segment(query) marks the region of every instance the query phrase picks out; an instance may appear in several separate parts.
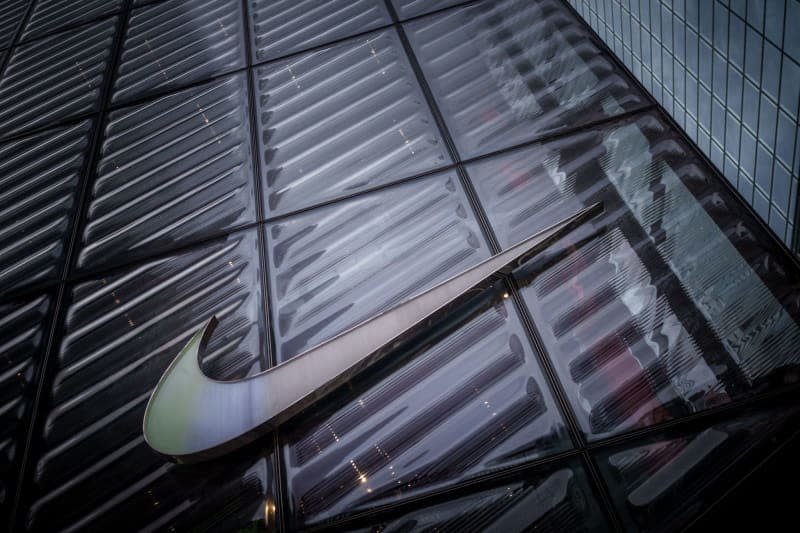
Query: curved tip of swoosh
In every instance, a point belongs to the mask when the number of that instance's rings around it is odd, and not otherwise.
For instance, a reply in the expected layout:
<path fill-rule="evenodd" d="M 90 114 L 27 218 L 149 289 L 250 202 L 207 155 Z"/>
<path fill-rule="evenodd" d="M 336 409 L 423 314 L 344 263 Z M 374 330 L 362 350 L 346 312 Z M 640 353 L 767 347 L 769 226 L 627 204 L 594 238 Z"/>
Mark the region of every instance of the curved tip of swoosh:
<path fill-rule="evenodd" d="M 198 412 L 206 392 L 207 384 L 214 382 L 203 374 L 198 361 L 218 321 L 213 315 L 206 323 L 190 340 L 166 370 L 152 393 L 145 412 L 143 423 L 143 433 L 145 440 L 154 450 L 179 462 L 192 449 L 198 421 L 202 418 Z"/>

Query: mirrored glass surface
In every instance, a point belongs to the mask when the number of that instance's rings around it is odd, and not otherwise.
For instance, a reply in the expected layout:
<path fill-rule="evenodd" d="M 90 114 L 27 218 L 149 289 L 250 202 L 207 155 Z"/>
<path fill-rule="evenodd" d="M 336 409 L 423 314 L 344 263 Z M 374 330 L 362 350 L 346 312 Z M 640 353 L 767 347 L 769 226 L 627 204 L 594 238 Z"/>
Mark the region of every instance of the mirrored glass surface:
<path fill-rule="evenodd" d="M 144 96 L 149 93 L 177 88 L 243 67 L 246 63 L 243 31 L 242 3 L 238 0 L 207 0 L 188 2 L 171 0 L 135 9 L 131 12 L 122 45 L 121 55 L 116 77 L 113 98 L 115 103 Z"/>
<path fill-rule="evenodd" d="M 51 130 L 0 144 L 0 296 L 24 287 L 52 282 L 60 278 L 75 214 L 75 208 L 90 147 L 93 122 L 88 120 L 71 126 Z"/>
<path fill-rule="evenodd" d="M 758 465 L 757 457 L 765 457 L 797 429 L 799 411 L 794 408 L 750 413 L 734 419 L 682 432 L 674 431 L 603 450 L 596 454 L 599 467 L 608 483 L 612 497 L 622 517 L 627 531 L 675 531 L 708 509 L 712 504 Z"/>
<path fill-rule="evenodd" d="M 577 462 L 569 462 L 562 465 L 516 475 L 497 482 L 490 486 L 461 495 L 453 495 L 444 502 L 426 501 L 418 509 L 399 516 L 372 522 L 369 526 L 352 530 L 361 533 L 388 533 L 433 531 L 452 532 L 498 532 L 509 533 L 534 531 L 573 532 L 608 531 L 610 527 L 600 512 L 597 501 L 588 484 L 587 475 Z"/>
<path fill-rule="evenodd" d="M 446 165 L 451 161 L 395 30 L 389 29 L 258 68 L 255 76 L 264 182 L 265 212 L 268 216 L 283 214 L 372 188 Z"/>
<path fill-rule="evenodd" d="M 6 521 L 11 508 L 16 488 L 15 483 L 24 449 L 27 426 L 33 404 L 42 354 L 49 333 L 51 296 L 43 295 L 32 299 L 0 304 L 0 520 Z"/>
<path fill-rule="evenodd" d="M 306 0 L 299 1 L 282 0 L 248 0 L 251 23 L 251 32 L 253 43 L 253 62 L 255 63 L 277 58 L 383 26 L 391 24 L 391 19 L 383 1 L 379 0 Z"/>
<path fill-rule="evenodd" d="M 81 269 L 88 270 L 127 263 L 135 259 L 155 254 L 256 221 L 256 207 L 246 74 L 237 74 L 135 106 L 115 110 L 108 115 L 96 178 L 93 183 L 78 263 Z"/>
<path fill-rule="evenodd" d="M 101 92 L 111 67 L 113 42 L 117 33 L 118 19 L 112 17 L 78 29 L 42 38 L 14 48 L 0 80 L 0 138 L 30 128 L 43 126 L 84 113 L 99 111 L 102 106 Z"/>
<path fill-rule="evenodd" d="M 467 170 L 501 244 L 505 247 L 549 225 L 578 208 L 602 200 L 606 210 L 605 216 L 551 250 L 551 257 L 541 259 L 522 276 L 524 298 L 584 432 L 592 439 L 677 418 L 797 380 L 800 339 L 796 282 L 778 248 L 674 133 L 655 114 L 646 114 L 469 165 Z"/>
<path fill-rule="evenodd" d="M 515 145 L 558 129 L 574 127 L 640 107 L 648 102 L 633 84 L 593 42 L 588 32 L 577 22 L 560 1 L 501 0 L 497 2 L 480 2 L 427 17 L 404 25 L 414 51 L 462 158 L 467 158 Z"/>
<path fill-rule="evenodd" d="M 265 500 L 272 484 L 262 447 L 199 469 L 187 469 L 167 462 L 147 446 L 142 435 L 142 418 L 150 392 L 171 360 L 197 329 L 214 313 L 221 322 L 209 344 L 202 365 L 207 374 L 219 379 L 233 379 L 257 372 L 262 368 L 265 338 L 257 237 L 252 230 L 190 252 L 164 257 L 109 276 L 82 282 L 70 288 L 65 330 L 54 356 L 53 379 L 45 393 L 46 417 L 38 439 L 31 505 L 24 526 L 33 531 L 78 529 L 115 530 L 121 516 L 135 517 L 136 528 L 168 529 L 172 526 L 225 519 L 214 514 L 230 505 L 231 523 L 244 524 L 263 515 Z M 206 510 L 198 515 L 192 510 L 198 507 Z"/>

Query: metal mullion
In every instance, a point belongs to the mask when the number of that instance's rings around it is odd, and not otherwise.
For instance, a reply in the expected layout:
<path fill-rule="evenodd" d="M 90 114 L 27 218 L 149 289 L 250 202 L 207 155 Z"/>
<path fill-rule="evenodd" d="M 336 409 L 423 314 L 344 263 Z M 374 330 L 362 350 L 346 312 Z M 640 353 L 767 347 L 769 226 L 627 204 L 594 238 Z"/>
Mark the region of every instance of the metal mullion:
<path fill-rule="evenodd" d="M 70 277 L 75 261 L 74 257 L 80 241 L 91 185 L 96 177 L 96 166 L 100 156 L 105 118 L 105 112 L 100 112 L 93 125 L 93 133 L 77 196 L 72 223 L 72 231 L 67 243 L 62 272 L 52 316 L 53 318 L 38 374 L 36 392 L 34 398 L 11 510 L 9 531 L 13 531 L 18 527 L 17 518 L 22 508 L 27 508 L 29 502 L 23 499 L 29 495 L 33 482 L 34 469 L 30 468 L 38 442 L 37 437 L 45 419 L 40 412 L 46 385 L 52 382 L 54 370 L 52 363 L 57 358 L 58 340 L 64 333 L 68 308 L 67 281 Z M 107 107 L 112 95 L 114 78 L 121 55 L 129 13 L 131 0 L 126 0 L 126 5 L 119 15 L 116 34 L 106 80 L 101 91 L 102 109 Z"/>
<path fill-rule="evenodd" d="M 458 171 L 459 166 L 463 166 L 545 142 L 569 136 L 584 131 L 602 126 L 647 112 L 650 108 L 646 107 L 624 113 L 615 117 L 605 118 L 580 126 L 547 133 L 542 136 L 492 152 L 466 159 L 461 163 L 451 163 L 445 166 L 426 170 L 410 176 L 326 200 L 307 206 L 252 222 L 210 233 L 195 240 L 149 254 L 145 254 L 132 260 L 114 263 L 97 268 L 88 268 L 79 272 L 73 272 L 66 282 L 74 283 L 121 271 L 131 266 L 138 265 L 166 256 L 193 250 L 231 235 L 251 229 L 263 223 L 272 223 L 282 221 L 298 215 L 347 200 L 388 189 L 407 183 L 427 178 L 436 174 L 451 171 Z M 35 284 L 29 287 L 24 287 L 3 297 L 0 301 L 17 298 L 25 294 L 42 292 L 43 289 L 51 288 L 58 282 L 48 281 L 39 285 Z"/>
<path fill-rule="evenodd" d="M 566 463 L 572 460 L 580 460 L 581 452 L 575 448 L 555 454 L 510 467 L 497 469 L 490 472 L 463 480 L 450 485 L 397 501 L 384 504 L 337 519 L 327 522 L 301 527 L 301 531 L 336 531 L 347 530 L 361 522 L 369 521 L 372 516 L 384 521 L 388 516 L 415 510 L 432 500 L 438 503 L 440 499 L 446 501 L 451 500 L 462 494 L 473 494 L 494 485 L 514 476 L 540 472 L 542 467 L 546 465 L 553 468 L 560 463 Z"/>
<path fill-rule="evenodd" d="M 0 80 L 4 77 L 8 65 L 17 45 L 22 35 L 24 27 L 26 26 L 32 13 L 37 0 L 29 0 L 28 5 L 16 28 L 12 39 L 7 46 L 5 55 L 0 60 Z"/>
<path fill-rule="evenodd" d="M 397 24 L 397 30 L 415 75 L 452 157 L 456 164 L 456 168 L 462 185 L 468 197 L 469 201 L 493 254 L 498 253 L 501 249 L 497 238 L 460 158 L 453 139 L 426 79 L 402 25 Z M 530 341 L 541 356 L 539 361 L 549 385 L 561 409 L 575 444 L 582 450 L 583 440 L 577 420 L 562 390 L 560 381 L 551 365 L 545 346 L 528 313 L 522 302 L 518 286 L 513 279 L 508 279 L 507 285 L 517 311 L 521 317 Z M 391 3 L 386 4 L 391 10 Z"/>
<path fill-rule="evenodd" d="M 601 507 L 617 531 L 621 531 L 621 520 L 616 509 L 612 504 L 607 487 L 598 474 L 592 458 L 585 450 L 585 439 L 562 384 L 555 370 L 552 359 L 528 310 L 522 300 L 519 286 L 513 278 L 509 277 L 505 282 L 516 310 L 521 319 L 529 341 L 536 351 L 535 356 L 558 406 L 560 412 L 568 427 L 572 441 L 590 468 L 586 469 L 590 482 L 595 493 L 600 495 Z M 405 51 L 416 77 L 441 133 L 455 162 L 459 178 L 493 254 L 499 253 L 501 247 L 460 158 L 453 139 L 426 79 L 402 25 L 397 22 L 397 30 Z M 388 7 L 396 21 L 396 16 L 390 2 L 386 0 Z"/>
<path fill-rule="evenodd" d="M 260 278 L 262 289 L 262 310 L 265 323 L 266 347 L 267 353 L 260 356 L 262 371 L 277 364 L 275 337 L 272 332 L 273 322 L 270 301 L 270 289 L 268 272 L 269 266 L 265 228 L 264 224 L 259 222 L 265 218 L 263 197 L 264 193 L 261 172 L 261 155 L 260 151 L 258 111 L 255 78 L 252 65 L 250 21 L 248 0 L 242 0 L 242 8 L 246 78 L 248 98 L 248 114 L 250 130 L 252 176 L 254 183 L 258 240 L 259 244 Z M 275 490 L 274 514 L 270 516 L 270 508 L 267 502 L 264 506 L 264 526 L 279 532 L 288 531 L 288 506 L 284 499 L 286 483 L 286 475 L 281 453 L 279 430 L 275 430 L 271 444 L 272 455 L 271 459 L 273 478 L 273 486 Z M 277 521 L 273 529 L 271 519 Z"/>

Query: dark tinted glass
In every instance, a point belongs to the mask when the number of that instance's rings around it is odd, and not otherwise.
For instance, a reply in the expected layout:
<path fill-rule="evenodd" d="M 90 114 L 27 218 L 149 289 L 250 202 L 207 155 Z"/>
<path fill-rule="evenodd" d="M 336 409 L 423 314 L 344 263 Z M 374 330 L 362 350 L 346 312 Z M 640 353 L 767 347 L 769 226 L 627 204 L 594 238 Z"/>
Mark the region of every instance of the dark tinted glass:
<path fill-rule="evenodd" d="M 381 0 L 332 0 L 295 2 L 266 0 L 248 0 L 251 20 L 251 30 L 253 42 L 253 62 L 260 62 L 282 56 L 390 24 L 391 20 L 384 4 Z"/>
<path fill-rule="evenodd" d="M 409 350 L 397 354 L 399 368 L 385 376 L 373 375 L 367 384 L 356 388 L 344 406 L 342 400 L 303 419 L 289 434 L 286 452 L 288 487 L 295 521 L 305 524 L 335 518 L 421 495 L 485 473 L 564 450 L 570 447 L 569 437 L 514 307 L 503 300 L 502 289 L 492 291 L 496 303 L 461 326 L 457 330 L 425 351 Z"/>
<path fill-rule="evenodd" d="M 531 2 L 524 0 L 508 0 L 497 2 L 483 2 L 424 18 L 404 25 L 410 40 L 461 156 L 467 158 L 515 145 L 554 130 L 577 126 L 639 107 L 646 102 L 633 85 L 595 45 L 588 34 L 557 0 Z"/>
<path fill-rule="evenodd" d="M 690 432 L 674 432 L 628 443 L 598 452 L 597 458 L 600 468 L 608 482 L 612 496 L 622 515 L 627 531 L 673 531 L 708 509 L 709 504 L 740 481 L 744 474 L 757 465 L 755 458 L 769 454 L 797 427 L 798 417 L 797 408 L 757 413 L 695 429 Z"/>
<path fill-rule="evenodd" d="M 245 66 L 242 8 L 239 0 L 204 0 L 197 2 L 188 2 L 171 0 L 136 9 L 130 14 L 116 77 L 113 99 L 117 102 L 139 97 L 155 91 L 176 88 Z"/>
<path fill-rule="evenodd" d="M 146 102 L 140 105 L 119 109 L 109 114 L 96 179 L 93 184 L 79 261 L 81 269 L 92 270 L 126 262 L 166 250 L 256 221 L 256 212 L 246 76 L 239 74 Z"/>
<path fill-rule="evenodd" d="M 598 504 L 587 482 L 586 474 L 576 462 L 570 462 L 557 469 L 553 468 L 516 475 L 493 486 L 458 497 L 454 496 L 448 501 L 437 504 L 424 503 L 421 509 L 382 521 L 375 521 L 369 526 L 355 530 L 360 532 L 383 533 L 433 531 L 452 532 L 485 532 L 510 533 L 532 531 L 576 532 L 607 531 L 609 527 L 599 510 Z"/>
<path fill-rule="evenodd" d="M 676 418 L 767 389 L 771 384 L 795 381 L 800 331 L 796 319 L 798 300 L 777 250 L 754 220 L 741 211 L 729 193 L 714 181 L 707 169 L 657 115 L 650 113 L 472 164 L 467 168 L 491 223 L 503 247 L 545 227 L 582 205 L 604 200 L 607 213 L 590 228 L 564 242 L 522 276 L 524 298 L 585 433 L 592 439 Z"/>
<path fill-rule="evenodd" d="M 42 296 L 35 299 L 4 304 L 0 304 L 0 520 L 6 520 L 14 497 L 16 476 L 23 453 L 25 432 L 33 402 L 43 349 L 46 343 L 46 332 L 52 297 Z"/>
<path fill-rule="evenodd" d="M 0 4 L 0 531 L 255 531 L 261 529 L 351 531 L 582 531 L 678 529 L 690 523 L 785 441 L 798 422 L 789 410 L 800 374 L 800 267 L 730 191 L 562 0 L 425 1 L 403 0 L 80 0 L 8 0 Z M 276 430 L 214 461 L 178 465 L 156 454 L 145 441 L 141 421 L 150 393 L 182 346 L 214 314 L 219 321 L 200 363 L 214 380 L 246 378 L 280 363 L 424 291 L 598 200 L 603 213 L 406 342 L 374 366 Z M 695 135 L 699 144 L 740 139 L 707 90 L 725 74 L 710 51 L 694 58 L 694 93 Z M 638 39 L 657 69 L 646 76 L 685 79 L 660 45 L 679 51 L 679 7 L 650 13 L 650 2 L 634 2 L 656 39 Z M 761 123 L 752 108 L 765 100 L 745 81 L 741 122 L 754 131 L 777 130 L 775 151 L 782 163 L 798 165 L 794 139 L 783 136 L 792 84 L 769 88 L 767 99 L 780 97 L 777 119 Z M 768 150 L 742 129 L 740 165 L 760 169 Z M 773 229 L 779 229 L 766 196 L 739 180 Z M 693 24 L 716 43 L 723 26 L 702 17 Z M 223 416 L 249 423 L 240 408 L 220 395 Z M 619 10 L 602 13 L 609 36 L 616 30 Z M 775 191 L 793 189 L 789 178 L 766 183 Z M 658 94 L 669 111 L 680 95 Z M 786 61 L 769 66 L 791 80 Z M 743 59 L 747 72 L 753 55 L 749 38 Z M 791 203 L 776 208 L 791 220 Z M 711 160 L 730 163 L 718 149 Z M 767 400 L 776 410 L 756 411 Z"/>
<path fill-rule="evenodd" d="M 48 131 L 0 144 L 0 295 L 25 286 L 55 281 L 60 278 L 70 232 L 75 216 L 75 207 L 90 145 L 92 121 L 83 121 L 76 125 Z"/>
<path fill-rule="evenodd" d="M 0 137 L 35 127 L 39 127 L 83 113 L 99 111 L 102 105 L 101 93 L 111 66 L 112 46 L 116 36 L 118 23 L 117 18 L 109 18 L 78 29 L 46 37 L 18 47 L 9 52 L 10 58 L 0 81 Z"/>
<path fill-rule="evenodd" d="M 268 216 L 283 214 L 389 183 L 445 165 L 451 161 L 395 31 L 389 29 L 320 50 L 258 68 L 255 77 L 263 165 L 265 209 Z"/>
<path fill-rule="evenodd" d="M 166 528 L 199 521 L 223 519 L 212 512 L 198 516 L 191 511 L 194 505 L 210 510 L 231 506 L 231 523 L 245 523 L 263 508 L 270 482 L 267 463 L 258 449 L 198 470 L 188 470 L 166 462 L 149 448 L 142 437 L 142 417 L 149 393 L 176 352 L 212 313 L 219 317 L 221 324 L 209 346 L 203 366 L 208 374 L 224 380 L 241 377 L 261 370 L 264 338 L 257 241 L 253 230 L 187 253 L 161 258 L 110 276 L 83 282 L 71 287 L 64 334 L 55 359 L 52 386 L 44 392 L 49 409 L 38 445 L 40 452 L 35 465 L 34 501 L 27 519 L 31 530 L 79 529 L 88 524 L 101 529 L 116 529 L 121 516 L 136 517 L 136 527 Z"/>

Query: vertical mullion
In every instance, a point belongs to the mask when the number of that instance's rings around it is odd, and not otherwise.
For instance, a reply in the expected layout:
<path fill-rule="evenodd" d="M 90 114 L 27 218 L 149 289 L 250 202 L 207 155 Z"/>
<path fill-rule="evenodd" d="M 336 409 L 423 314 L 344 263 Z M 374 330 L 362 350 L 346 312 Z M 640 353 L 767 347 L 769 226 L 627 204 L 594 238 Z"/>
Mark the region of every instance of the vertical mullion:
<path fill-rule="evenodd" d="M 28 22 L 32 13 L 37 0 L 29 0 L 27 7 L 15 30 L 14 35 L 7 48 L 6 53 L 0 60 L 0 80 L 4 76 L 11 57 L 15 48 L 19 42 L 24 29 Z"/>
<path fill-rule="evenodd" d="M 567 424 L 573 442 L 584 459 L 594 492 L 600 495 L 600 503 L 603 510 L 617 531 L 622 531 L 621 521 L 608 493 L 608 489 L 599 474 L 591 456 L 586 449 L 586 442 L 577 420 L 540 334 L 521 297 L 520 288 L 515 279 L 509 277 L 505 283 L 517 312 L 520 316 L 529 341 L 536 350 L 536 357 L 560 410 Z M 404 49 L 428 105 L 456 166 L 458 176 L 493 254 L 499 253 L 501 248 L 475 190 L 465 170 L 451 134 L 438 107 L 419 63 L 402 25 L 399 21 L 390 0 L 384 0 L 391 14 Z"/>
<path fill-rule="evenodd" d="M 267 352 L 260 355 L 261 369 L 265 370 L 277 364 L 275 340 L 272 330 L 273 320 L 271 315 L 269 278 L 268 273 L 269 265 L 264 220 L 266 216 L 264 209 L 264 195 L 261 171 L 261 162 L 256 84 L 252 54 L 251 19 L 249 12 L 249 0 L 242 0 L 243 27 L 245 46 L 247 87 L 253 175 L 255 193 L 257 230 L 259 246 L 260 280 L 262 288 L 262 306 L 263 316 L 266 323 L 265 332 L 266 337 L 265 342 Z M 286 474 L 281 453 L 280 430 L 274 430 L 271 445 L 275 495 L 274 514 L 270 514 L 270 505 L 264 504 L 264 525 L 271 530 L 274 529 L 280 532 L 287 531 L 289 505 L 285 500 Z M 276 521 L 276 528 L 272 527 L 271 519 Z"/>
<path fill-rule="evenodd" d="M 117 16 L 115 39 L 112 48 L 107 76 L 100 93 L 101 109 L 94 117 L 93 131 L 87 158 L 83 171 L 75 205 L 72 226 L 68 241 L 57 295 L 53 310 L 52 321 L 38 371 L 37 383 L 17 479 L 9 526 L 9 531 L 14 531 L 19 525 L 17 517 L 23 509 L 23 504 L 28 504 L 22 499 L 27 495 L 33 482 L 30 465 L 35 458 L 36 437 L 43 423 L 43 418 L 40 412 L 46 386 L 53 380 L 53 370 L 51 362 L 56 359 L 55 353 L 58 349 L 57 339 L 62 335 L 68 307 L 67 280 L 71 278 L 76 258 L 76 251 L 79 247 L 83 224 L 88 205 L 87 197 L 96 178 L 96 166 L 99 161 L 106 115 L 111 101 L 116 72 L 122 52 L 122 44 L 124 40 L 131 9 L 132 0 L 125 0 L 125 4 Z M 17 30 L 15 41 L 20 37 L 24 23 Z M 26 22 L 32 10 L 33 2 L 24 18 Z M 6 63 L 0 71 L 5 71 Z"/>
<path fill-rule="evenodd" d="M 616 531 L 623 531 L 621 519 L 609 493 L 608 487 L 602 478 L 592 456 L 586 447 L 587 443 L 568 398 L 539 332 L 527 308 L 522 299 L 519 286 L 515 279 L 509 277 L 505 282 L 515 307 L 521 319 L 529 341 L 537 352 L 536 356 L 560 410 L 569 428 L 570 435 L 583 461 L 594 493 L 599 496 L 599 502 L 604 514 Z M 438 107 L 404 30 L 397 17 L 389 0 L 385 0 L 415 75 L 455 164 L 460 180 L 492 252 L 497 254 L 501 248 L 456 149 L 453 139 Z M 619 68 L 620 61 L 601 40 L 591 39 L 596 45 L 598 40 L 600 48 Z M 643 91 L 653 106 L 654 100 L 648 91 Z M 641 84 L 636 80 L 635 85 L 641 90 Z M 567 6 L 571 13 L 575 16 L 575 10 Z"/>

